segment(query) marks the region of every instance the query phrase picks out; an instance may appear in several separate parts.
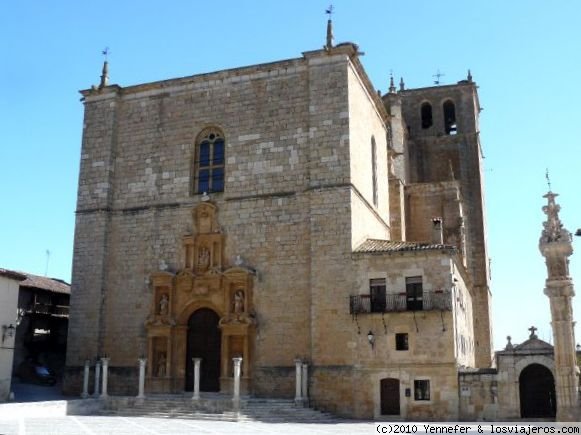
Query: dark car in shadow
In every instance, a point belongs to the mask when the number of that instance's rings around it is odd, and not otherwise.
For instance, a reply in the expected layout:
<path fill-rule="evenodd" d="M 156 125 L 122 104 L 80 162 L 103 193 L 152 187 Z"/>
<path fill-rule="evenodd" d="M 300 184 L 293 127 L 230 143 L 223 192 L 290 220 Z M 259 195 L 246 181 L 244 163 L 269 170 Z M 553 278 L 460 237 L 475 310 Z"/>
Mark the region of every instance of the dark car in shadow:
<path fill-rule="evenodd" d="M 56 375 L 51 369 L 42 364 L 32 361 L 24 361 L 19 366 L 17 375 L 22 383 L 32 383 L 52 386 L 56 384 Z"/>

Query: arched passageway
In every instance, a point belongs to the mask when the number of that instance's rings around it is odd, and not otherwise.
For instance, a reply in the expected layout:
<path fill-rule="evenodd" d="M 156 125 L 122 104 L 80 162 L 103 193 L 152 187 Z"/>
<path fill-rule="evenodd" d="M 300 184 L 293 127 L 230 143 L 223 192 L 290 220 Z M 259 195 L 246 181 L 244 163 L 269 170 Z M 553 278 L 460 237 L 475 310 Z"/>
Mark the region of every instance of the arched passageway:
<path fill-rule="evenodd" d="M 531 364 L 523 369 L 519 377 L 520 410 L 522 418 L 551 418 L 556 416 L 556 406 L 555 383 L 554 378 L 550 370 L 544 366 L 539 364 Z"/>

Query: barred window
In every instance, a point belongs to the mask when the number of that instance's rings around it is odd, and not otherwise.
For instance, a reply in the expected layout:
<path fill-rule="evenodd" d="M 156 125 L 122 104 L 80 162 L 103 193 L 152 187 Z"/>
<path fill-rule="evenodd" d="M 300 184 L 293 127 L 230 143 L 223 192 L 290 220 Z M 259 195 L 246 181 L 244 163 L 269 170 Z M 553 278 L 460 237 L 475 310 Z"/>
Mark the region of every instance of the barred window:
<path fill-rule="evenodd" d="M 222 192 L 224 188 L 225 145 L 224 136 L 221 131 L 215 128 L 207 128 L 198 137 L 196 142 L 194 162 L 193 193 L 201 193 Z"/>
<path fill-rule="evenodd" d="M 414 380 L 414 400 L 419 401 L 430 401 L 430 380 Z"/>

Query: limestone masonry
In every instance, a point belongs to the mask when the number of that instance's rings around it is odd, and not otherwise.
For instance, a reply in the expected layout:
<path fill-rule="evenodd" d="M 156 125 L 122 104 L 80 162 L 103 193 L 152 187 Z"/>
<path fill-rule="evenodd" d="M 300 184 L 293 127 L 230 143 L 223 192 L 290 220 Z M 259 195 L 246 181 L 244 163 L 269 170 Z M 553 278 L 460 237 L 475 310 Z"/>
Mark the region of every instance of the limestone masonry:
<path fill-rule="evenodd" d="M 345 417 L 430 420 L 478 419 L 498 413 L 498 401 L 489 387 L 497 382 L 493 360 L 491 310 L 484 204 L 477 87 L 470 76 L 456 84 L 414 89 L 396 88 L 392 80 L 388 94 L 378 95 L 361 65 L 357 45 L 348 42 L 334 46 L 329 42 L 323 50 L 305 52 L 300 58 L 127 87 L 109 84 L 106 64 L 100 86 L 82 91 L 85 111 L 76 219 L 70 322 L 65 390 L 80 395 L 84 360 L 109 357 L 109 394 L 137 394 L 138 357 L 147 357 L 145 393 L 179 393 L 193 390 L 194 358 L 201 358 L 200 390 L 231 392 L 233 387 L 233 358 L 242 357 L 241 393 L 259 396 L 308 398 L 310 405 Z M 295 372 L 298 363 L 305 383 L 296 397 Z"/>

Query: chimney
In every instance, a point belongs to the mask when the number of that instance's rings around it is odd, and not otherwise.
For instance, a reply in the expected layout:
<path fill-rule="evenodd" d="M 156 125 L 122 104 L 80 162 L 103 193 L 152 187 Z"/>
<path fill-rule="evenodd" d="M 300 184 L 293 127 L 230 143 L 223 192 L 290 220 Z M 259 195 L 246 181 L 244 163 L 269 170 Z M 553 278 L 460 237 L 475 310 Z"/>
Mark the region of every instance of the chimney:
<path fill-rule="evenodd" d="M 435 218 L 432 218 L 432 243 L 437 244 L 443 244 L 443 226 L 442 222 L 443 222 L 442 218 L 437 217 L 433 217 Z"/>

